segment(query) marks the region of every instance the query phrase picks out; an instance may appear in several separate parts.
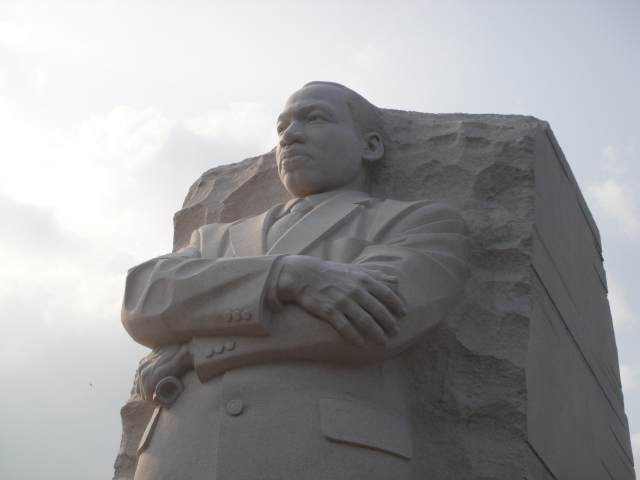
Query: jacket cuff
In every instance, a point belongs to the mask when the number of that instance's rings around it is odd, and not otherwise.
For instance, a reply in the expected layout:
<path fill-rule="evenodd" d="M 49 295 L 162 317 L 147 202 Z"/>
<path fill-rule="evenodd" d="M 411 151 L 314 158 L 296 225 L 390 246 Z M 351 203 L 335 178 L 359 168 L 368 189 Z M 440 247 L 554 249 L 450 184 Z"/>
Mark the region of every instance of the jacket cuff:
<path fill-rule="evenodd" d="M 282 304 L 278 297 L 277 290 L 277 286 L 283 265 L 282 258 L 288 255 L 280 255 L 274 262 L 268 276 L 266 283 L 264 302 L 267 307 L 273 312 L 282 312 Z"/>

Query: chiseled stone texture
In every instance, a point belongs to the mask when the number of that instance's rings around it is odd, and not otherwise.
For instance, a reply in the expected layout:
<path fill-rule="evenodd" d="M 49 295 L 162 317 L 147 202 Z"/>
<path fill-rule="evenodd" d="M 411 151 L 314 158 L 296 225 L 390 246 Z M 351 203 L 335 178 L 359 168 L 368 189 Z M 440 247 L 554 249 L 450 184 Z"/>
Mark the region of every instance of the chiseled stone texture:
<path fill-rule="evenodd" d="M 621 390 L 617 354 L 607 298 L 599 234 L 573 176 L 547 123 L 531 117 L 507 115 L 429 114 L 384 110 L 386 156 L 371 176 L 371 193 L 376 197 L 406 200 L 430 199 L 456 206 L 467 222 L 472 240 L 470 260 L 473 269 L 463 298 L 442 325 L 404 355 L 405 366 L 412 372 L 415 393 L 411 406 L 415 423 L 416 478 L 441 479 L 463 478 L 484 479 L 634 479 L 631 449 Z M 174 251 L 187 244 L 192 231 L 205 223 L 225 222 L 260 213 L 291 198 L 278 179 L 273 151 L 265 155 L 206 171 L 190 190 L 183 207 L 175 216 Z M 133 396 L 123 409 L 123 442 L 116 464 L 116 480 L 133 479 L 136 447 L 152 409 Z"/>
<path fill-rule="evenodd" d="M 141 397 L 134 393 L 133 389 L 130 397 L 121 409 L 121 415 L 123 426 L 123 431 L 120 448 L 114 465 L 115 473 L 113 480 L 133 480 L 137 464 L 136 453 L 144 432 L 150 419 L 154 409 L 151 405 L 143 401 Z"/>

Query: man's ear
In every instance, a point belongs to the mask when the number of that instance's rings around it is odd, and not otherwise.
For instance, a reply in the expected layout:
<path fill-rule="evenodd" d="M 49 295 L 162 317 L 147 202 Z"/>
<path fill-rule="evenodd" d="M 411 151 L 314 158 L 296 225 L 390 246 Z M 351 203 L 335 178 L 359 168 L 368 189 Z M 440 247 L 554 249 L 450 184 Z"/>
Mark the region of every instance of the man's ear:
<path fill-rule="evenodd" d="M 373 163 L 383 157 L 384 151 L 384 146 L 381 135 L 376 132 L 370 132 L 362 135 L 362 141 L 365 142 L 365 147 L 363 155 L 363 161 L 367 163 Z"/>

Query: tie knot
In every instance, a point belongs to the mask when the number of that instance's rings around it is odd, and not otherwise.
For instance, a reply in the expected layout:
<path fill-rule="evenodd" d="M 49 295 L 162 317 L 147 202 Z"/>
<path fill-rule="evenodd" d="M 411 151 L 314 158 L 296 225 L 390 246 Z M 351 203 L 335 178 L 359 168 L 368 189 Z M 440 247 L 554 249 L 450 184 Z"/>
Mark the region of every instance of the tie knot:
<path fill-rule="evenodd" d="M 313 209 L 313 205 L 312 204 L 309 200 L 305 199 L 301 199 L 301 200 L 297 202 L 291 207 L 290 212 L 293 213 L 306 213 Z"/>

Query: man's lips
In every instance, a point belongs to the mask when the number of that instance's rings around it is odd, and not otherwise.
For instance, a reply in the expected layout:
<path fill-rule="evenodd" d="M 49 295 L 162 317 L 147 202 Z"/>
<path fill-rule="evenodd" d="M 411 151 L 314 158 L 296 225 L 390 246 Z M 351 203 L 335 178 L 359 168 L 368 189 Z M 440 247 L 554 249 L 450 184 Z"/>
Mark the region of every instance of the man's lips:
<path fill-rule="evenodd" d="M 285 171 L 291 171 L 296 169 L 303 163 L 310 159 L 309 154 L 304 150 L 295 148 L 295 149 L 286 150 L 280 154 L 280 168 Z"/>

